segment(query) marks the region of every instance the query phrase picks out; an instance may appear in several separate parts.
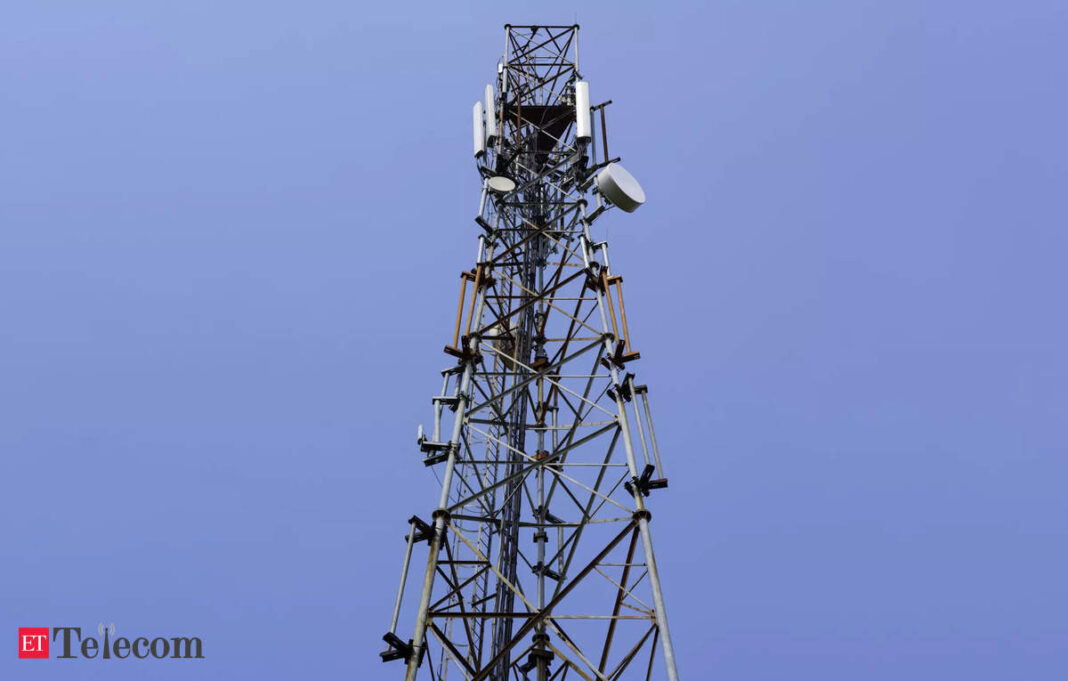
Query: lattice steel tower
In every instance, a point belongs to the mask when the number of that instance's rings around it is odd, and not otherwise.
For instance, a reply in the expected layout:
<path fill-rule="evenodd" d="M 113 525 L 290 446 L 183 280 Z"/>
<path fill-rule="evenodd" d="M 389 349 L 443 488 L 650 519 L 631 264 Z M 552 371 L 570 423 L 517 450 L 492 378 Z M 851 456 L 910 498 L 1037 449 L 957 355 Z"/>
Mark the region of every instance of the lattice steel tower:
<path fill-rule="evenodd" d="M 455 328 L 445 351 L 456 363 L 444 370 L 441 394 L 433 398 L 433 429 L 419 428 L 419 447 L 442 481 L 440 500 L 430 522 L 411 517 L 400 585 L 382 660 L 405 660 L 407 679 L 468 679 L 472 681 L 659 678 L 678 679 L 651 539 L 647 496 L 666 485 L 644 385 L 637 383 L 620 276 L 610 269 L 606 242 L 593 240 L 592 224 L 614 206 L 631 213 L 645 200 L 639 184 L 608 155 L 604 103 L 592 106 L 578 64 L 578 26 L 505 26 L 505 52 L 494 81 L 474 108 L 474 155 L 483 186 L 475 222 L 480 229 L 474 269 L 462 272 Z M 430 546 L 410 638 L 397 632 L 413 550 L 424 541 Z M 665 666 L 654 664 L 659 649 Z"/>

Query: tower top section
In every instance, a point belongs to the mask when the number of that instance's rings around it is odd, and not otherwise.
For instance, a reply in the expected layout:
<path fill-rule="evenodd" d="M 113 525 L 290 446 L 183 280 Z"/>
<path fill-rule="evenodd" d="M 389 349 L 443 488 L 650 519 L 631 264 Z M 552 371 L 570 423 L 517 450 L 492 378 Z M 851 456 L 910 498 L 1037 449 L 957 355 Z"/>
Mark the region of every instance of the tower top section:
<path fill-rule="evenodd" d="M 505 90 L 526 85 L 530 92 L 539 92 L 548 97 L 557 92 L 570 81 L 579 78 L 578 25 L 566 26 L 519 26 L 505 25 L 506 41 L 500 71 L 505 78 L 501 80 Z M 519 89 L 516 94 L 521 97 L 525 92 Z"/>
<path fill-rule="evenodd" d="M 538 186 L 583 194 L 592 187 L 598 199 L 598 208 L 608 208 L 601 199 L 630 213 L 644 202 L 644 194 L 630 175 L 618 167 L 614 176 L 593 182 L 598 173 L 606 171 L 620 159 L 609 156 L 605 108 L 611 101 L 591 105 L 589 84 L 579 70 L 578 25 L 505 25 L 504 52 L 498 63 L 495 83 L 486 85 L 484 95 L 473 107 L 473 149 L 479 171 L 490 188 L 499 194 L 524 193 Z M 622 192 L 619 176 L 637 190 Z M 589 217 L 591 221 L 604 210 L 600 210 Z"/>

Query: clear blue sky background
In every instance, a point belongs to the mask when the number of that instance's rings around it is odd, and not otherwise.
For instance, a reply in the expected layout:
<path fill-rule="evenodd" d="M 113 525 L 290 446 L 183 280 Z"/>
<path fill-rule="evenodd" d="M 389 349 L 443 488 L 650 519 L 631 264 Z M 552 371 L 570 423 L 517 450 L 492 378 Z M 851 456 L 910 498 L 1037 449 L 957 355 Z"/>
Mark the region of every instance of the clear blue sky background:
<path fill-rule="evenodd" d="M 0 12 L 0 625 L 0 679 L 396 679 L 400 669 L 377 661 L 402 558 L 405 518 L 435 505 L 437 484 L 414 446 L 416 424 L 428 421 L 455 307 L 457 273 L 474 258 L 477 181 L 470 158 L 470 109 L 503 49 L 502 23 L 582 23 L 582 65 L 596 100 L 610 98 L 612 145 L 651 197 L 638 214 L 604 217 L 615 269 L 627 277 L 628 308 L 672 487 L 654 498 L 656 543 L 682 672 L 686 679 L 1059 680 L 1068 677 L 1068 500 L 1066 261 L 1068 6 L 1061 2 L 885 2 L 533 3 L 505 10 L 482 3 L 8 2 Z M 16 626 L 95 626 L 114 621 L 121 635 L 201 635 L 207 661 L 16 661 Z"/>

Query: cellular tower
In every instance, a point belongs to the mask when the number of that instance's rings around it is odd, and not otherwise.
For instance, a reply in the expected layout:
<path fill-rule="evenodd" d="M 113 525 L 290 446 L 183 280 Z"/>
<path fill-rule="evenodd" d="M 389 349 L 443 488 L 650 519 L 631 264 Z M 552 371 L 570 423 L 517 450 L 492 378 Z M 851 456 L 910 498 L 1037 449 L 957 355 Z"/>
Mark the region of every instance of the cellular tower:
<path fill-rule="evenodd" d="M 650 529 L 650 500 L 667 487 L 645 385 L 636 378 L 640 355 L 632 342 L 623 296 L 623 277 L 610 267 L 607 243 L 593 238 L 594 224 L 616 210 L 633 213 L 646 199 L 640 184 L 610 155 L 606 125 L 607 102 L 591 105 L 589 84 L 579 69 L 578 26 L 505 26 L 505 47 L 492 83 L 473 107 L 473 152 L 481 188 L 474 224 L 478 243 L 473 267 L 460 273 L 455 325 L 447 332 L 441 393 L 433 397 L 433 423 L 417 432 L 423 463 L 438 474 L 442 491 L 429 517 L 410 517 L 400 583 L 382 660 L 404 662 L 406 680 L 597 680 L 678 678 Z M 407 586 L 410 571 L 423 577 Z"/>

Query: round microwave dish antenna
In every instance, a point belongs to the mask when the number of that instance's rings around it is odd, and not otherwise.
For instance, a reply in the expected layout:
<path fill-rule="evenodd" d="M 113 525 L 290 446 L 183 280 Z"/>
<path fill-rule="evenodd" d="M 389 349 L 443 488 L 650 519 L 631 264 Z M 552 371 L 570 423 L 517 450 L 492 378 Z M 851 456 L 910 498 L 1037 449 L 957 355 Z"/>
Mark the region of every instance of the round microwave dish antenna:
<path fill-rule="evenodd" d="M 515 190 L 516 184 L 513 180 L 505 176 L 499 175 L 488 178 L 488 185 L 491 190 L 497 193 L 507 193 Z"/>
<path fill-rule="evenodd" d="M 636 179 L 618 163 L 610 163 L 597 175 L 596 182 L 599 192 L 613 204 L 628 213 L 633 212 L 645 202 L 646 198 L 644 191 Z"/>

